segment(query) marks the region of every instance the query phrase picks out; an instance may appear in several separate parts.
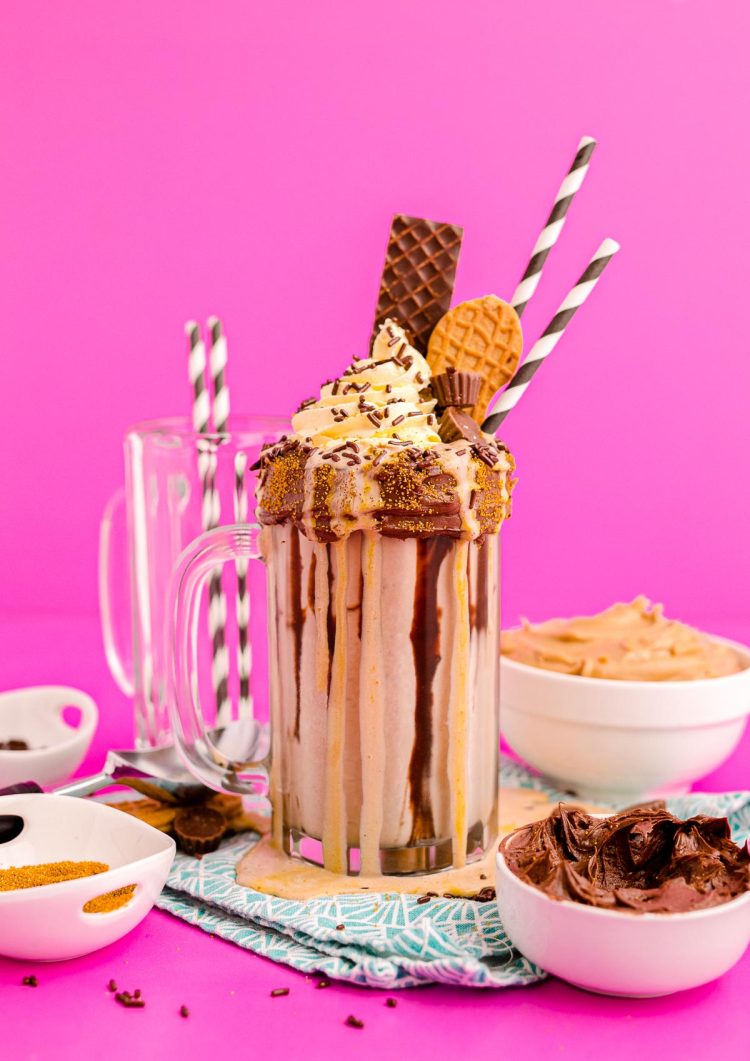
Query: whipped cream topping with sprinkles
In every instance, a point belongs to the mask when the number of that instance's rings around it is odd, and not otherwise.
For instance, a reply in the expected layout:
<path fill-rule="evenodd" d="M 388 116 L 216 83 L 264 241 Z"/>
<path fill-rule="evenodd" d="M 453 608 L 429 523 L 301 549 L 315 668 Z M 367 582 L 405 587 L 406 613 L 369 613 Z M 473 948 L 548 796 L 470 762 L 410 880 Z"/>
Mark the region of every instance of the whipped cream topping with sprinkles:
<path fill-rule="evenodd" d="M 318 399 L 310 399 L 302 404 L 292 418 L 292 425 L 298 438 L 323 448 L 345 439 L 386 439 L 396 436 L 406 442 L 439 444 L 434 398 L 429 391 L 431 372 L 427 360 L 409 343 L 405 330 L 389 318 L 382 325 L 373 344 L 372 357 L 361 360 L 355 359 L 340 377 L 323 385 Z"/>
<path fill-rule="evenodd" d="M 390 318 L 382 324 L 375 339 L 371 358 L 355 360 L 338 379 L 324 383 L 318 399 L 305 400 L 292 418 L 293 433 L 264 449 L 258 463 L 258 521 L 265 526 L 292 523 L 307 539 L 332 543 L 359 531 L 374 531 L 385 537 L 416 538 L 443 536 L 473 542 L 497 531 L 510 512 L 514 462 L 504 445 L 476 427 L 476 438 L 445 441 L 439 435 L 430 367 L 424 357 L 411 345 L 403 328 Z"/>

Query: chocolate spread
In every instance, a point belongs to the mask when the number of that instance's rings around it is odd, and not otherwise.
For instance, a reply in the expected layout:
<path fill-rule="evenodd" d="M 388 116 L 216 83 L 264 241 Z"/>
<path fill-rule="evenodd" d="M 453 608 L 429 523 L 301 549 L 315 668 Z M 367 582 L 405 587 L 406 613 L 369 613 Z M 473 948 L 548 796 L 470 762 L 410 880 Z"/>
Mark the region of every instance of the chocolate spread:
<path fill-rule="evenodd" d="M 732 842 L 728 820 L 701 815 L 682 821 L 660 807 L 634 807 L 605 818 L 592 816 L 573 806 L 560 804 L 547 818 L 518 829 L 504 840 L 499 847 L 512 873 L 554 899 L 634 913 L 680 913 L 711 907 L 730 901 L 750 889 L 750 857 L 746 849 Z"/>

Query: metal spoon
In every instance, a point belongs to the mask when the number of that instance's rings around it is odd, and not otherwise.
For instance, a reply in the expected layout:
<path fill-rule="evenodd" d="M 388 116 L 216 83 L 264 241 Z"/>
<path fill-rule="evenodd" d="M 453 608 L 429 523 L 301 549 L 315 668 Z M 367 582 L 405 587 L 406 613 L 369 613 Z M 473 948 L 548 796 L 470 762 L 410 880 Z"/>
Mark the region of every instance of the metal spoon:
<path fill-rule="evenodd" d="M 125 785 L 144 795 L 166 802 L 199 802 L 210 792 L 184 766 L 175 746 L 170 745 L 144 750 L 109 750 L 101 773 L 86 778 L 78 779 L 54 790 L 56 795 L 87 796 L 113 784 Z M 268 752 L 269 738 L 268 726 L 251 719 L 240 719 L 208 731 L 210 742 L 223 757 L 238 765 L 263 759 Z M 23 792 L 42 792 L 42 788 L 31 781 L 0 791 L 0 795 Z M 3 819 L 11 816 L 0 816 L 0 830 Z"/>

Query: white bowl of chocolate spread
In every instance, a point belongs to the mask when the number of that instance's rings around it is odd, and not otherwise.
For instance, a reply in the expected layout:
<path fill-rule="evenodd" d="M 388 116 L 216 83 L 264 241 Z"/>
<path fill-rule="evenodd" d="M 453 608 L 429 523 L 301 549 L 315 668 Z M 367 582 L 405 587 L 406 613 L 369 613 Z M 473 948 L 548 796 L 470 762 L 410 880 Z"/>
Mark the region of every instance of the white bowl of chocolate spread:
<path fill-rule="evenodd" d="M 546 819 L 517 829 L 501 842 L 497 860 L 497 900 L 502 923 L 514 947 L 544 970 L 588 991 L 635 997 L 658 996 L 699 986 L 720 977 L 738 962 L 750 942 L 750 857 L 746 848 L 732 842 L 727 820 L 698 816 L 681 822 L 659 806 L 632 808 L 611 816 L 589 815 L 572 805 L 561 804 Z"/>
<path fill-rule="evenodd" d="M 591 800 L 632 801 L 686 790 L 692 782 L 716 768 L 737 747 L 750 711 L 750 648 L 699 632 L 684 624 L 664 618 L 662 609 L 641 596 L 629 604 L 617 604 L 596 616 L 567 620 L 555 620 L 504 632 L 501 671 L 501 729 L 506 740 L 518 755 L 550 778 L 559 787 Z"/>

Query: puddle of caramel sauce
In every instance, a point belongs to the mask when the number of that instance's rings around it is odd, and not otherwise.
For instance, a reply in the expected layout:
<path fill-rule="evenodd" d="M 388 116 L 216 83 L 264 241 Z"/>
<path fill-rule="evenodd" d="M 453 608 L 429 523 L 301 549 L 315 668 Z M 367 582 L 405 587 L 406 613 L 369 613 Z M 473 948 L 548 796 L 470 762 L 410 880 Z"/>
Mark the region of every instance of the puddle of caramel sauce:
<path fill-rule="evenodd" d="M 423 875 L 395 876 L 343 876 L 291 857 L 274 846 L 269 836 L 265 836 L 243 856 L 237 867 L 237 882 L 241 885 L 277 897 L 301 901 L 347 894 L 375 893 L 424 894 L 427 890 L 441 895 L 448 893 L 461 897 L 474 896 L 485 888 L 494 886 L 496 845 L 481 860 L 461 868 Z M 545 793 L 530 789 L 506 788 L 501 790 L 499 802 L 499 839 L 521 826 L 544 818 L 556 804 Z M 587 812 L 595 812 L 599 809 L 591 805 L 579 803 Z"/>

